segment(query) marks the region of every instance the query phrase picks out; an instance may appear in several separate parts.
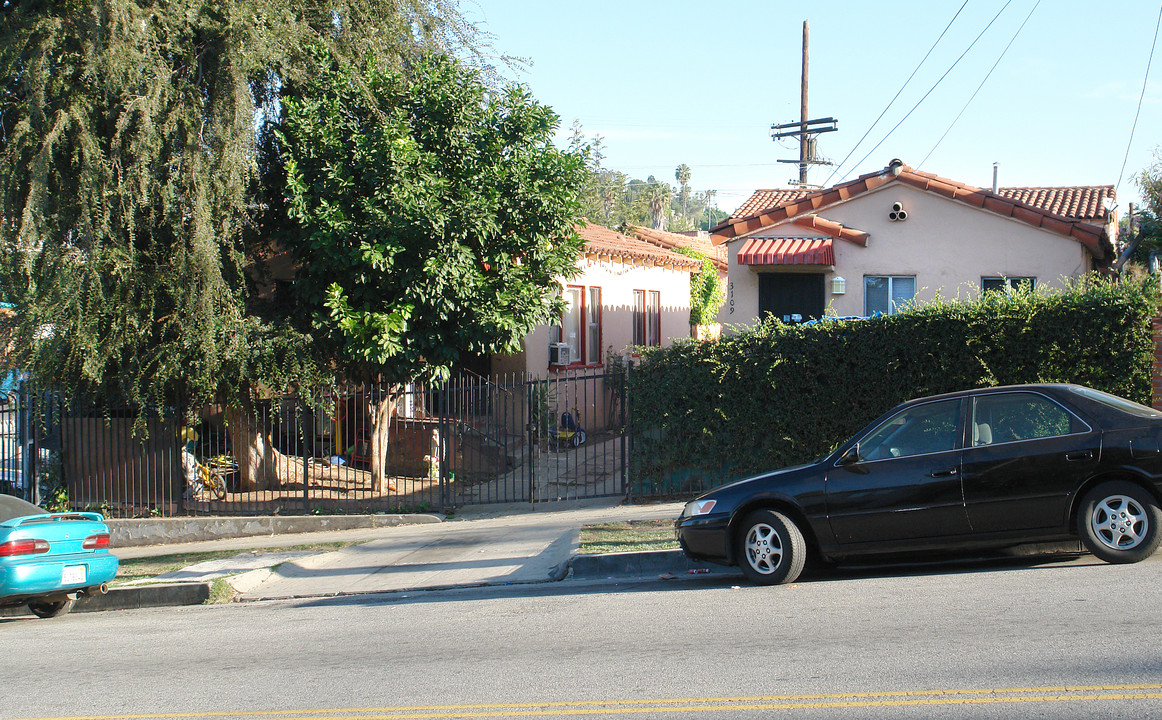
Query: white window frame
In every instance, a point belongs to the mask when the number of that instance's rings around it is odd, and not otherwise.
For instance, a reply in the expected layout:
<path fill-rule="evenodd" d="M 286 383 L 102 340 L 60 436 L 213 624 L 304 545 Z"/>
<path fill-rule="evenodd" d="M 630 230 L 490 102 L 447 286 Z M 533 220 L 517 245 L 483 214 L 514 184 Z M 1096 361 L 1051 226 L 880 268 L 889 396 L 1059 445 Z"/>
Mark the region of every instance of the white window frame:
<path fill-rule="evenodd" d="M 586 290 L 586 304 L 585 313 L 586 335 L 585 362 L 590 365 L 600 365 L 602 361 L 602 334 L 603 330 L 602 323 L 603 308 L 601 302 L 602 290 L 601 286 L 588 286 Z"/>
<path fill-rule="evenodd" d="M 908 298 L 906 305 L 915 302 L 916 292 L 916 277 L 912 275 L 864 275 L 864 316 L 870 316 L 878 311 L 888 315 L 898 314 L 903 308 L 894 301 L 895 282 L 902 280 L 909 280 L 912 285 L 912 295 Z M 873 309 L 869 308 L 868 287 L 868 281 L 882 279 L 887 281 L 887 310 Z"/>
<path fill-rule="evenodd" d="M 600 365 L 602 361 L 601 347 L 603 327 L 603 309 L 601 305 L 602 288 L 598 286 L 566 285 L 562 292 L 562 297 L 566 300 L 567 308 L 554 326 L 556 332 L 549 337 L 555 337 L 556 341 L 568 344 L 570 348 L 571 359 L 570 366 L 587 365 Z"/>

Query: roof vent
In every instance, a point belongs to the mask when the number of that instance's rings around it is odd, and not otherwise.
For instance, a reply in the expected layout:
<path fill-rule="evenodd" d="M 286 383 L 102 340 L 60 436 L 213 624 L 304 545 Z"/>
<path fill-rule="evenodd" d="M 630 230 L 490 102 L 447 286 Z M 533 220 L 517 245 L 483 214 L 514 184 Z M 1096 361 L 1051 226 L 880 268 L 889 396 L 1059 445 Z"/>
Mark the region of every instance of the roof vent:
<path fill-rule="evenodd" d="M 904 221 L 907 219 L 908 215 L 900 202 L 895 202 L 889 215 L 889 220 L 893 222 Z"/>

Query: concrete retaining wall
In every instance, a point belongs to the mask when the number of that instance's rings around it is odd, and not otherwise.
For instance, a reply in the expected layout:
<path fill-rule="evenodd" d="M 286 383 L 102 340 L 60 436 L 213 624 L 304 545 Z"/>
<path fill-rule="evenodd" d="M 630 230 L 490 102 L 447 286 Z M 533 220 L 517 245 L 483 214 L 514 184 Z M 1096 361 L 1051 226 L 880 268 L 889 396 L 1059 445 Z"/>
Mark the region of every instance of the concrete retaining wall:
<path fill-rule="evenodd" d="M 243 517 L 221 516 L 157 518 L 111 519 L 106 521 L 111 531 L 111 546 L 116 547 L 130 547 L 161 544 L 191 542 L 229 538 L 367 528 L 390 527 L 399 525 L 441 522 L 440 516 L 417 514 L 398 515 L 385 514 L 381 515 L 287 516 L 251 516 Z"/>

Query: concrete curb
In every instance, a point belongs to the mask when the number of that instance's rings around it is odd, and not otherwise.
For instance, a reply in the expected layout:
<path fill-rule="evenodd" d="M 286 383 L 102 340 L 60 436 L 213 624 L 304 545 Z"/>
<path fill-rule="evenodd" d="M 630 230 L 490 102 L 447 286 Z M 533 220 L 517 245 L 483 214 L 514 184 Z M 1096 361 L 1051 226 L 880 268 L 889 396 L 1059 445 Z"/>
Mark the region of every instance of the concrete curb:
<path fill-rule="evenodd" d="M 111 531 L 111 544 L 114 548 L 194 542 L 232 538 L 399 526 L 409 524 L 426 524 L 443 522 L 443 516 L 431 514 L 386 514 L 380 515 L 274 516 L 225 516 L 111 519 L 105 520 Z"/>
<path fill-rule="evenodd" d="M 609 577 L 633 578 L 654 575 L 671 575 L 678 576 L 708 574 L 719 575 L 738 574 L 737 569 L 689 560 L 680 550 L 606 554 L 598 555 L 574 555 L 551 570 L 545 581 L 554 582 L 568 579 L 591 580 Z M 211 584 L 206 582 L 193 582 L 114 587 L 105 596 L 85 596 L 78 599 L 72 612 L 90 612 L 204 604 L 210 596 Z M 240 594 L 258 586 L 274 572 L 269 568 L 262 568 L 223 578 Z M 0 609 L 0 617 L 32 617 L 26 606 Z M 430 588 L 415 588 L 410 591 L 447 589 L 482 586 L 480 582 L 463 586 L 453 585 Z"/>
<path fill-rule="evenodd" d="M 205 603 L 210 596 L 210 583 L 175 583 L 171 584 L 148 585 L 133 587 L 121 587 L 111 588 L 107 595 L 83 596 L 77 599 L 71 613 L 91 612 L 173 606 L 198 605 Z M 0 617 L 32 617 L 32 613 L 24 606 L 0 609 Z"/>
<path fill-rule="evenodd" d="M 591 579 L 607 577 L 629 577 L 651 575 L 724 574 L 738 574 L 738 569 L 689 559 L 679 550 L 621 553 L 590 555 L 576 555 L 570 559 L 570 579 Z"/>

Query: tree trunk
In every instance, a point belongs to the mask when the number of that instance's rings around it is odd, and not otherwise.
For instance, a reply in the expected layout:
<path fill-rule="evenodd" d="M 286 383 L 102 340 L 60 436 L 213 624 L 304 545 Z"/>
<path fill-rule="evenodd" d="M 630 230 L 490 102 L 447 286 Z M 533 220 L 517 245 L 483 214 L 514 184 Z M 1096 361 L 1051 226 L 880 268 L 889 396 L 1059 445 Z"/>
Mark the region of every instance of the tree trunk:
<path fill-rule="evenodd" d="M 302 478 L 302 462 L 297 458 L 284 455 L 275 448 L 251 405 L 247 403 L 242 407 L 230 407 L 225 411 L 232 449 L 240 473 L 239 488 L 243 493 L 277 488 Z"/>
<path fill-rule="evenodd" d="M 368 413 L 371 419 L 371 455 L 370 466 L 375 492 L 381 494 L 397 490 L 387 477 L 387 454 L 390 436 L 390 424 L 400 397 L 401 385 L 392 384 L 385 395 L 377 399 L 372 394 L 368 402 Z"/>

